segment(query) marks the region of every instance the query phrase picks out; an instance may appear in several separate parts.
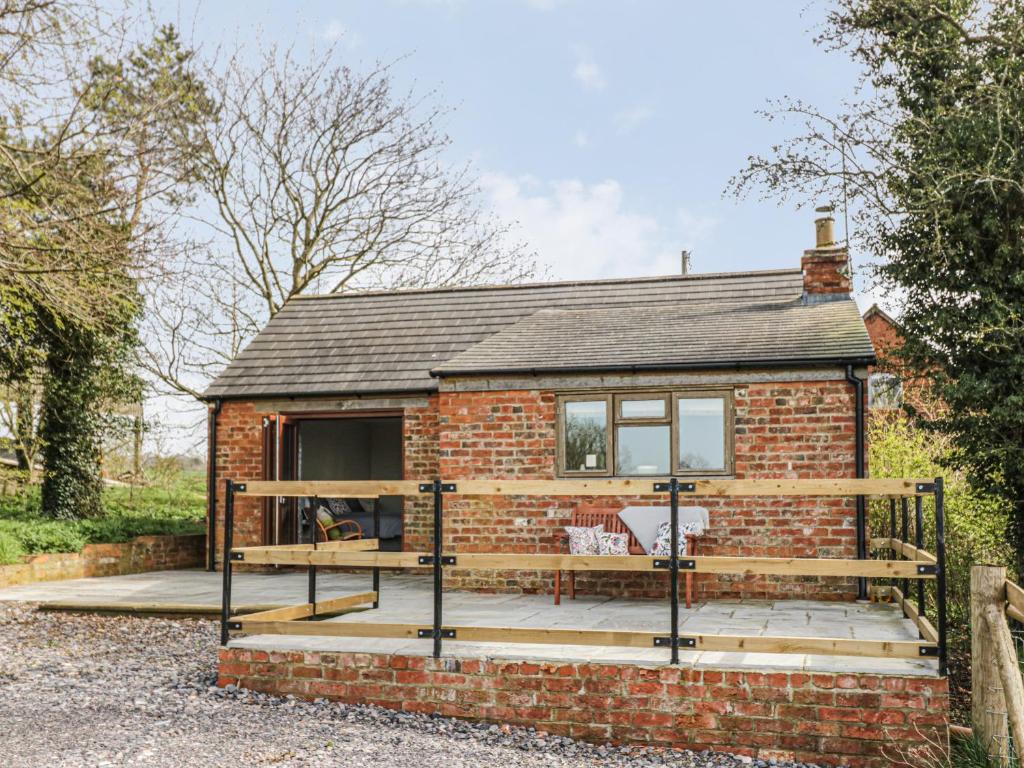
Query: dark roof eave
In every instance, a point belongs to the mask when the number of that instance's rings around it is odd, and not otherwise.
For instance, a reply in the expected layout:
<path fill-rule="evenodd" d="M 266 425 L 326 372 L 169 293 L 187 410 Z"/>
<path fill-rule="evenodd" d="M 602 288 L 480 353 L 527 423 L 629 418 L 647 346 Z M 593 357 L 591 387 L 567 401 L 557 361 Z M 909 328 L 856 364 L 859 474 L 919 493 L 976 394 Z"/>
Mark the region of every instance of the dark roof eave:
<path fill-rule="evenodd" d="M 322 392 L 278 392 L 234 394 L 203 394 L 198 398 L 200 402 L 215 402 L 219 400 L 253 400 L 276 399 L 320 398 L 343 397 L 347 398 L 380 397 L 387 396 L 398 397 L 436 394 L 438 390 L 434 388 L 371 390 L 345 390 Z"/>
<path fill-rule="evenodd" d="M 774 368 L 829 366 L 844 367 L 850 365 L 863 366 L 876 364 L 877 360 L 875 355 L 854 357 L 782 359 L 758 361 L 733 361 L 693 363 L 657 363 L 585 366 L 541 366 L 521 368 L 465 369 L 432 369 L 429 374 L 437 379 L 464 376 L 524 375 L 618 372 L 627 372 L 699 370 L 733 370 L 757 368 Z"/>

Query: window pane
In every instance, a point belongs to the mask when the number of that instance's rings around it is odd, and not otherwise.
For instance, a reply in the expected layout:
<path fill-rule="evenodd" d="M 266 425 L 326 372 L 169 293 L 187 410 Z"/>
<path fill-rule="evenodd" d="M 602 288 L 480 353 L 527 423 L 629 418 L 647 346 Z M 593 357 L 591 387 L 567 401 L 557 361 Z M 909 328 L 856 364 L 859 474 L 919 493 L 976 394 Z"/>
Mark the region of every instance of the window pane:
<path fill-rule="evenodd" d="M 725 466 L 724 432 L 725 428 L 725 400 L 721 398 L 679 398 L 678 404 L 679 468 L 695 470 L 723 470 Z"/>
<path fill-rule="evenodd" d="M 657 426 L 622 426 L 617 429 L 616 458 L 616 475 L 663 475 L 669 473 L 670 453 L 670 425 Z"/>
<path fill-rule="evenodd" d="M 642 418 L 659 419 L 665 417 L 665 399 L 656 399 L 642 400 L 639 399 L 635 400 L 620 400 L 620 416 L 623 418 Z"/>
<path fill-rule="evenodd" d="M 565 420 L 564 453 L 565 469 L 569 471 L 605 471 L 607 467 L 607 426 L 608 422 L 607 405 L 605 401 L 564 402 Z"/>
<path fill-rule="evenodd" d="M 901 406 L 903 399 L 902 384 L 899 378 L 893 374 L 883 373 L 874 373 L 869 376 L 868 383 L 868 405 L 872 408 L 896 408 Z"/>

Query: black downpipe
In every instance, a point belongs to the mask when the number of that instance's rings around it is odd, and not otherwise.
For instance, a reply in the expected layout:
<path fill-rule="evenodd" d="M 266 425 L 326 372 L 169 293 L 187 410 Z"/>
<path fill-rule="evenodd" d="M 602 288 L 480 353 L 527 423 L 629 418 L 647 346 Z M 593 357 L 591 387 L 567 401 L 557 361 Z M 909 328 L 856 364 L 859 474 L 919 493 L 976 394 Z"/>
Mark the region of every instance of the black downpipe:
<path fill-rule="evenodd" d="M 855 447 L 856 477 L 860 479 L 865 477 L 865 425 L 864 402 L 864 380 L 854 375 L 853 366 L 849 364 L 846 369 L 846 380 L 854 385 L 855 397 Z M 863 560 L 867 558 L 866 522 L 865 499 L 864 495 L 857 495 L 856 500 L 856 535 L 857 559 Z M 858 600 L 867 600 L 867 579 L 862 577 L 858 579 Z"/>
<path fill-rule="evenodd" d="M 216 461 L 217 451 L 217 419 L 223 405 L 223 400 L 218 398 L 215 402 L 211 414 L 209 433 L 209 441 L 208 494 L 208 525 L 207 540 L 208 552 L 207 571 L 212 572 L 216 570 L 216 522 L 217 478 Z"/>

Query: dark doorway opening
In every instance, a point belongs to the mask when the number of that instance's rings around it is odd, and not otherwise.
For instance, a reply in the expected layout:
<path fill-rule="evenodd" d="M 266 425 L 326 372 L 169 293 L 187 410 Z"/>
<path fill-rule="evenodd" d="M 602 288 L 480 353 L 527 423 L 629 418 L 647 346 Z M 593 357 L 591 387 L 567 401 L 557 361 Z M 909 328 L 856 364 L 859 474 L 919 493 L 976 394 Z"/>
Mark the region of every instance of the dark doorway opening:
<path fill-rule="evenodd" d="M 402 480 L 403 474 L 402 416 L 304 417 L 287 416 L 278 420 L 281 425 L 279 478 L 285 480 Z M 337 516 L 356 521 L 366 538 L 380 538 L 382 550 L 400 551 L 402 547 L 404 498 L 400 496 L 387 496 L 376 499 L 317 499 L 317 505 L 329 508 Z M 299 511 L 312 505 L 313 498 L 302 498 L 282 501 L 275 526 L 277 543 L 309 541 L 309 531 Z"/>

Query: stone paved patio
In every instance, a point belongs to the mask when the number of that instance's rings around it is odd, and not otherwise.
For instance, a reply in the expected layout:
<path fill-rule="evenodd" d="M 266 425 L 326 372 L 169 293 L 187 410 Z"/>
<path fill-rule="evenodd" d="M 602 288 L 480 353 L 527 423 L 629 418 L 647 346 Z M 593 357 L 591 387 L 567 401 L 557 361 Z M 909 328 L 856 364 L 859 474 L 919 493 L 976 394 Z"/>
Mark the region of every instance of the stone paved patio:
<path fill-rule="evenodd" d="M 787 601 L 721 601 L 680 608 L 681 633 L 831 637 L 882 640 L 917 640 L 916 628 L 892 605 L 791 600 Z M 449 592 L 445 594 L 445 624 L 456 625 L 502 626 L 669 631 L 669 611 L 665 601 L 616 599 L 586 595 L 554 607 L 550 596 Z M 220 604 L 221 575 L 199 571 L 169 571 L 126 576 L 41 583 L 0 590 L 0 601 L 15 600 L 96 607 L 165 606 L 192 606 L 213 609 Z M 682 664 L 716 668 L 935 675 L 938 667 L 934 660 L 841 657 L 801 654 L 775 654 L 681 651 Z M 664 649 L 486 643 L 445 642 L 444 654 L 464 658 L 539 659 L 651 664 L 667 663 L 670 653 Z M 432 595 L 429 575 L 382 573 L 380 609 L 355 612 L 328 621 L 417 623 L 431 626 Z M 234 638 L 231 646 L 272 650 L 362 651 L 376 653 L 429 654 L 430 640 L 259 635 Z M 233 606 L 265 606 L 305 602 L 307 576 L 299 571 L 274 574 L 235 573 L 233 585 Z M 318 597 L 323 599 L 370 589 L 370 574 L 319 573 Z"/>

